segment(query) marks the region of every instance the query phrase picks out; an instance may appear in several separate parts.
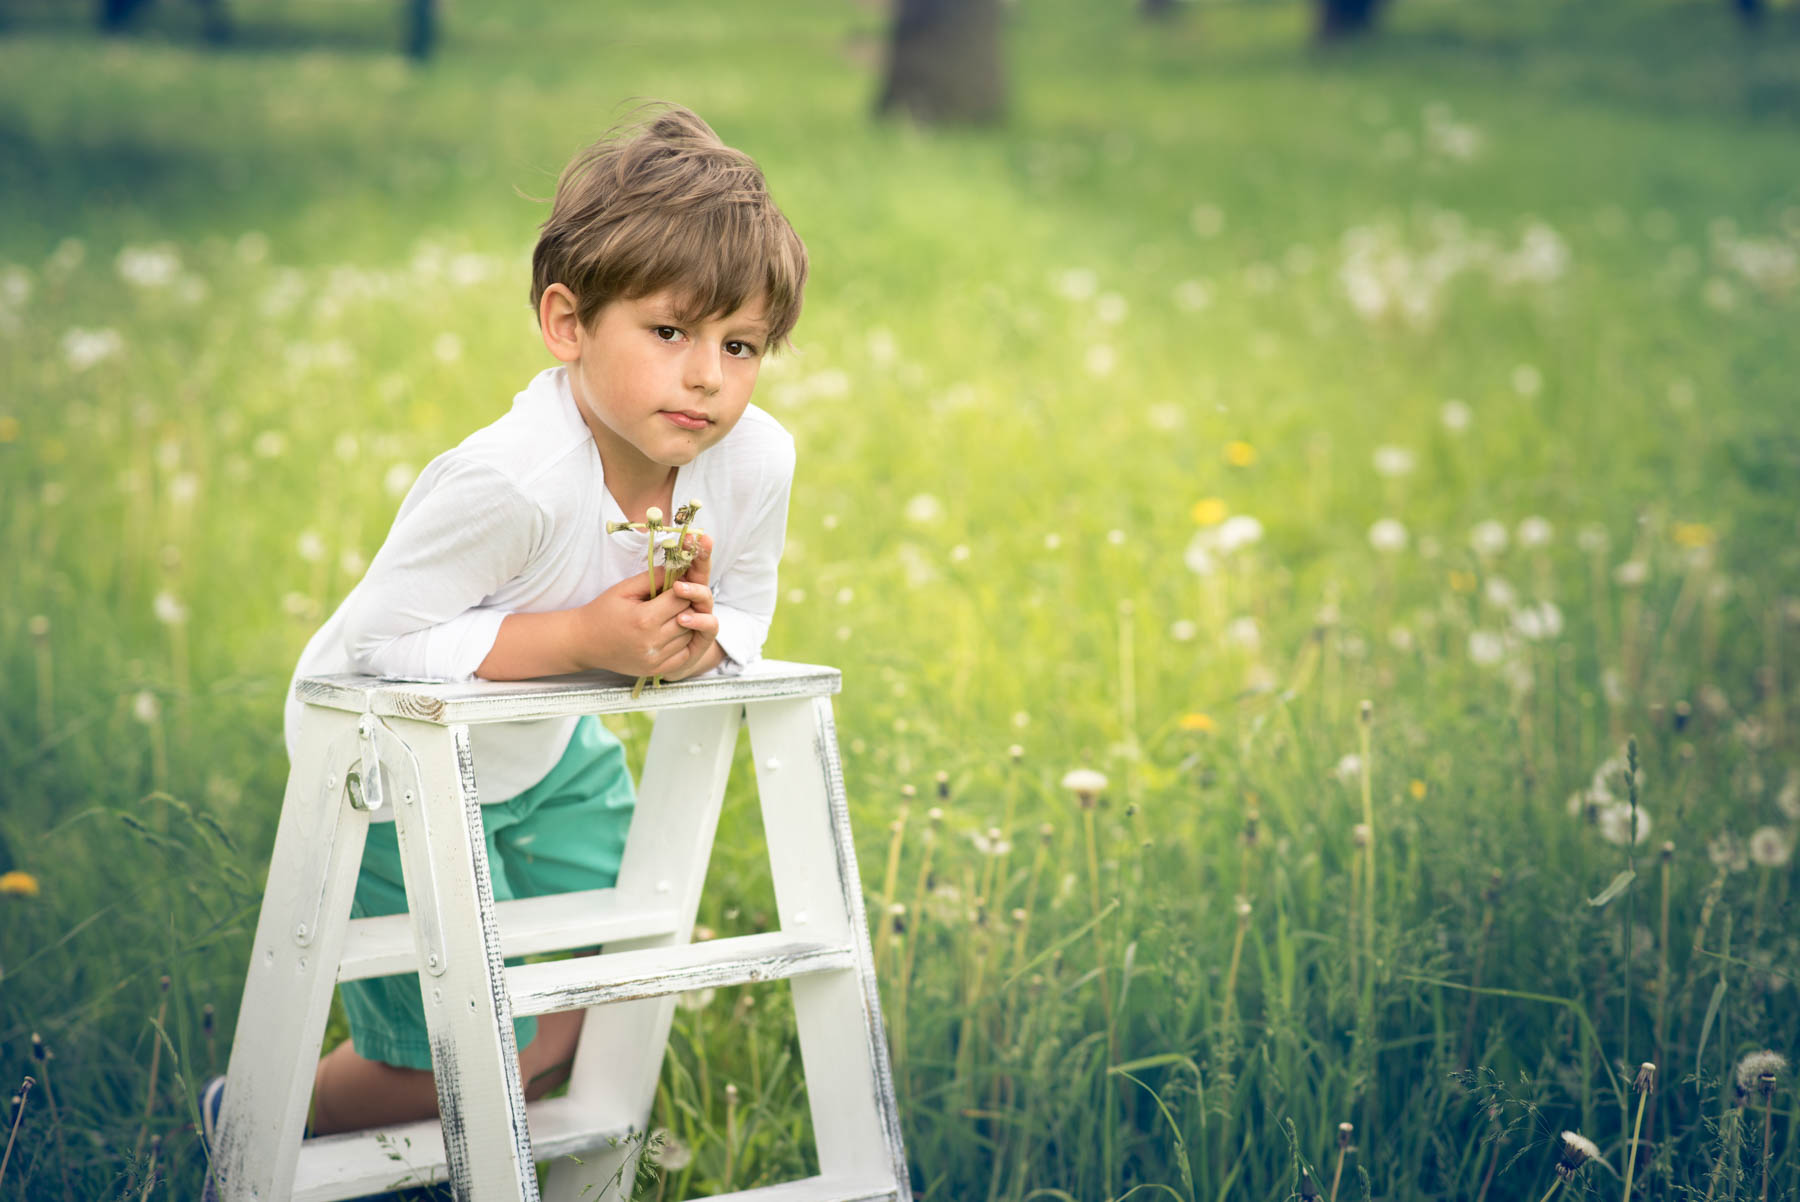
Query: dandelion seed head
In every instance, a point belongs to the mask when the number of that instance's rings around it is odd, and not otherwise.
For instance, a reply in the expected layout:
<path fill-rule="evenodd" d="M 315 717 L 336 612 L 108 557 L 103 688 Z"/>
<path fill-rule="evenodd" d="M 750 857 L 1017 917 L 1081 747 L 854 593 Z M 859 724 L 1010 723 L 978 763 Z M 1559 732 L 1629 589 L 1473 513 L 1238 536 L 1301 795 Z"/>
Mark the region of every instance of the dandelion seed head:
<path fill-rule="evenodd" d="M 1445 400 L 1440 408 L 1439 415 L 1441 423 L 1448 431 L 1459 434 L 1464 432 L 1472 425 L 1473 413 L 1468 404 L 1458 399 Z"/>
<path fill-rule="evenodd" d="M 1497 520 L 1489 519 L 1477 524 L 1470 532 L 1470 545 L 1479 554 L 1485 556 L 1496 556 L 1505 551 L 1509 537 L 1505 525 Z"/>
<path fill-rule="evenodd" d="M 1743 841 L 1727 830 L 1708 842 L 1707 849 L 1709 862 L 1728 873 L 1745 871 L 1749 866 L 1748 850 Z"/>
<path fill-rule="evenodd" d="M 1785 867 L 1792 859 L 1793 845 L 1791 837 L 1786 831 L 1774 826 L 1762 826 L 1752 833 L 1748 842 L 1748 854 L 1751 862 L 1760 867 L 1771 869 Z"/>
<path fill-rule="evenodd" d="M 1341 782 L 1347 783 L 1360 778 L 1362 770 L 1362 759 L 1357 753 L 1347 753 L 1342 756 L 1333 769 L 1333 776 Z"/>
<path fill-rule="evenodd" d="M 154 724 L 160 717 L 160 702 L 155 693 L 144 689 L 134 696 L 132 704 L 132 712 L 137 721 L 146 725 Z"/>
<path fill-rule="evenodd" d="M 1594 1142 L 1574 1131 L 1564 1130 L 1561 1134 L 1561 1154 L 1557 1168 L 1559 1173 L 1566 1178 L 1572 1176 L 1575 1170 L 1587 1161 L 1600 1159 L 1600 1149 Z"/>
<path fill-rule="evenodd" d="M 1408 536 L 1405 526 L 1394 518 L 1385 518 L 1377 521 L 1370 527 L 1368 538 L 1371 545 L 1377 552 L 1392 553 L 1403 551 L 1407 544 Z"/>
<path fill-rule="evenodd" d="M 180 625 L 186 621 L 188 614 L 187 608 L 169 591 L 161 591 L 153 598 L 153 611 L 157 621 L 170 626 Z"/>
<path fill-rule="evenodd" d="M 1410 474 L 1415 470 L 1416 458 L 1411 449 L 1401 446 L 1388 444 L 1377 447 L 1373 453 L 1372 460 L 1375 473 L 1386 478 L 1399 478 Z"/>
<path fill-rule="evenodd" d="M 1734 1070 L 1735 1083 L 1740 1096 L 1753 1094 L 1767 1100 L 1771 1097 L 1774 1086 L 1789 1067 L 1787 1057 L 1773 1050 L 1763 1049 L 1745 1054 L 1737 1063 Z"/>

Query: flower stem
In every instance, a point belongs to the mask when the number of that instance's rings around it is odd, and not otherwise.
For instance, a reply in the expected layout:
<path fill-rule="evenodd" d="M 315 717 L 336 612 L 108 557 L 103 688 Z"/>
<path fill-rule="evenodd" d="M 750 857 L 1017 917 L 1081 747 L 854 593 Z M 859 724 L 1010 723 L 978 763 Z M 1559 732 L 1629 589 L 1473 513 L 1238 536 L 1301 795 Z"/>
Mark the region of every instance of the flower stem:
<path fill-rule="evenodd" d="M 1623 1196 L 1624 1202 L 1630 1202 L 1637 1153 L 1643 1118 L 1650 1091 L 1646 1090 L 1640 1094 L 1625 1174 Z"/>

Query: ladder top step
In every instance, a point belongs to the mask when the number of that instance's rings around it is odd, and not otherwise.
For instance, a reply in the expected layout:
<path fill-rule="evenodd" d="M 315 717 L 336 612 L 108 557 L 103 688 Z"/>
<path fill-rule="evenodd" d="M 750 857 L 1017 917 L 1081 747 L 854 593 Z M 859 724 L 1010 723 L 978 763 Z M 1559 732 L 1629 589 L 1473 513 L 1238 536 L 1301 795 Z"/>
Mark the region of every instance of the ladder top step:
<path fill-rule="evenodd" d="M 426 682 L 347 674 L 303 678 L 295 684 L 295 694 L 301 701 L 326 708 L 405 718 L 448 725 L 551 718 L 572 715 L 698 707 L 836 694 L 841 689 L 841 672 L 831 667 L 764 659 L 736 677 L 710 676 L 644 689 L 637 698 L 631 697 L 632 681 L 612 673 L 592 672 L 514 682 Z"/>

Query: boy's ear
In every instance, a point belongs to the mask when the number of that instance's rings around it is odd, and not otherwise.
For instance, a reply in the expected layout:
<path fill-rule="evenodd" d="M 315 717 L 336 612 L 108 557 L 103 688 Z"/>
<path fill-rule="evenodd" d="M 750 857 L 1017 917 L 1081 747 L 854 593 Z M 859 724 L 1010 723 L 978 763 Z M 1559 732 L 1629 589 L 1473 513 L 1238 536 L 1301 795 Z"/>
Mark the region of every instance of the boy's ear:
<path fill-rule="evenodd" d="M 548 351 L 561 362 L 570 363 L 579 358 L 581 328 L 576 298 L 564 284 L 554 283 L 548 286 L 540 296 L 538 317 L 542 339 Z"/>

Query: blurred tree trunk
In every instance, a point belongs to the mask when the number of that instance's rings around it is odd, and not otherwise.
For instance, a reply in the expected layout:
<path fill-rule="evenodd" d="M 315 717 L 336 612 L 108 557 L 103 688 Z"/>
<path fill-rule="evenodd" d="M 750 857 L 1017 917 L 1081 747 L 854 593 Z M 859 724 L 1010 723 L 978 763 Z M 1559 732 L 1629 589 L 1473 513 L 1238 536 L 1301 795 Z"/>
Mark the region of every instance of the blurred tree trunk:
<path fill-rule="evenodd" d="M 1383 0 L 1319 0 L 1319 19 L 1316 32 L 1319 40 L 1329 42 L 1366 33 L 1372 29 Z"/>
<path fill-rule="evenodd" d="M 901 113 L 926 123 L 991 122 L 1000 116 L 1004 107 L 1004 85 L 1000 64 L 998 0 L 896 0 L 895 17 L 890 37 L 887 78 L 876 108 L 879 114 Z"/>
<path fill-rule="evenodd" d="M 409 22 L 407 41 L 407 52 L 413 58 L 422 61 L 428 57 L 436 41 L 437 27 L 434 0 L 408 0 Z"/>

